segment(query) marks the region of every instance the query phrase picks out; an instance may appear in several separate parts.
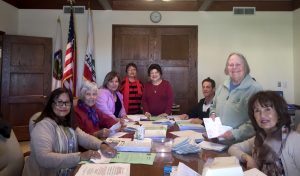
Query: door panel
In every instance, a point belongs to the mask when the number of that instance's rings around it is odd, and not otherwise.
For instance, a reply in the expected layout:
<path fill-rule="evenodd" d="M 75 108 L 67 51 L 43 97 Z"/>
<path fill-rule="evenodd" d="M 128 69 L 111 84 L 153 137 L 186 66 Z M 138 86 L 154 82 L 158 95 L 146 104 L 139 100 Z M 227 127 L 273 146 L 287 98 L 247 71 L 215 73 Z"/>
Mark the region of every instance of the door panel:
<path fill-rule="evenodd" d="M 197 103 L 197 26 L 123 26 L 115 25 L 113 28 L 113 69 L 119 72 L 122 77 L 125 76 L 125 66 L 130 62 L 134 62 L 138 68 L 138 76 L 144 83 L 148 80 L 147 69 L 153 62 L 161 65 L 163 72 L 163 78 L 169 81 L 173 88 L 175 100 L 174 103 L 181 106 L 181 113 L 185 113 L 193 106 Z"/>
<path fill-rule="evenodd" d="M 20 36 L 4 35 L 3 50 L 2 73 L 1 110 L 3 117 L 9 121 L 12 125 L 18 140 L 29 140 L 29 136 L 28 125 L 30 117 L 35 113 L 42 110 L 45 102 L 45 97 L 51 92 L 51 67 L 52 39 L 50 38 Z"/>

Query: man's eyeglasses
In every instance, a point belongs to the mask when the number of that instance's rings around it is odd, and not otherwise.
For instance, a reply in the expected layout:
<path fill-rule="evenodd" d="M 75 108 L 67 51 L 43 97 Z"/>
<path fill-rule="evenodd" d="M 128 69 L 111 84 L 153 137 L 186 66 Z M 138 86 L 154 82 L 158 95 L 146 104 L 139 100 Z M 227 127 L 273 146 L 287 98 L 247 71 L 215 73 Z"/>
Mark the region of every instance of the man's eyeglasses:
<path fill-rule="evenodd" d="M 70 107 L 71 106 L 71 102 L 68 101 L 66 102 L 58 100 L 59 101 L 54 101 L 54 104 L 59 107 L 64 107 L 62 106 Z"/>

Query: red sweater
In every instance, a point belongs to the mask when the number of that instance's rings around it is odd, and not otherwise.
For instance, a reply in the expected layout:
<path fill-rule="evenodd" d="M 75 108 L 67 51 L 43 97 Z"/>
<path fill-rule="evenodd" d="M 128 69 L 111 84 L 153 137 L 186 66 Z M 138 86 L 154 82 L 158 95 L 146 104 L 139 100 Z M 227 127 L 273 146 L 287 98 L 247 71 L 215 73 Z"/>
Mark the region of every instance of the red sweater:
<path fill-rule="evenodd" d="M 100 110 L 96 109 L 96 111 L 100 120 L 99 126 L 94 126 L 92 122 L 88 117 L 87 113 L 77 106 L 75 106 L 74 110 L 76 119 L 79 126 L 83 131 L 89 134 L 93 135 L 93 133 L 98 131 L 104 128 L 109 128 L 115 124 L 117 123 L 117 121 L 111 117 L 101 112 Z"/>
<path fill-rule="evenodd" d="M 169 82 L 165 80 L 161 80 L 163 81 L 158 85 L 154 85 L 150 82 L 146 83 L 144 87 L 142 101 L 143 108 L 144 112 L 148 112 L 155 116 L 164 113 L 171 114 L 172 110 L 173 98 L 173 93 L 172 88 Z"/>

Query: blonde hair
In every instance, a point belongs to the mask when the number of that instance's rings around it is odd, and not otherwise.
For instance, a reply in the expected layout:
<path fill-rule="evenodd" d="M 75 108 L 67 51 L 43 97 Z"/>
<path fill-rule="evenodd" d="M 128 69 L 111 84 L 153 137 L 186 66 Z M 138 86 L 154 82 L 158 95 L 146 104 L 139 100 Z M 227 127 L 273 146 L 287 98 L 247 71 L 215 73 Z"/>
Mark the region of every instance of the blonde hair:
<path fill-rule="evenodd" d="M 245 75 L 248 75 L 250 72 L 250 68 L 246 59 L 247 58 L 243 57 L 245 56 L 240 53 L 232 52 L 234 53 L 229 54 L 229 55 L 226 62 L 224 72 L 227 76 L 229 74 L 228 71 L 228 63 L 231 56 L 236 55 L 242 60 L 244 65 Z"/>

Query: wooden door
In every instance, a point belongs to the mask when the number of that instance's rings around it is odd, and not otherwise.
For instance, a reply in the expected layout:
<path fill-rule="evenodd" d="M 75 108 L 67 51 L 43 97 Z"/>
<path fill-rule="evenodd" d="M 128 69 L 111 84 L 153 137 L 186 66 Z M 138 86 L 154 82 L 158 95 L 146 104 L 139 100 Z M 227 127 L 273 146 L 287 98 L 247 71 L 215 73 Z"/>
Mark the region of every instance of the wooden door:
<path fill-rule="evenodd" d="M 15 133 L 19 141 L 25 140 L 29 140 L 30 136 L 29 135 L 28 125 L 30 117 L 35 113 L 42 110 L 43 108 L 46 96 L 51 92 L 51 68 L 52 38 L 33 37 L 23 36 L 4 35 L 3 46 L 2 74 L 1 93 L 1 110 L 3 117 L 9 121 L 12 125 Z"/>
<path fill-rule="evenodd" d="M 139 78 L 145 83 L 148 79 L 147 70 L 151 63 L 156 63 L 162 66 L 163 72 L 163 78 L 169 81 L 172 85 L 175 99 L 173 104 L 179 104 L 180 106 L 181 113 L 186 113 L 193 106 L 197 103 L 197 26 L 125 26 L 115 25 L 113 28 L 113 69 L 119 72 L 122 77 L 126 74 L 125 71 L 126 64 L 133 62 L 137 64 Z"/>

